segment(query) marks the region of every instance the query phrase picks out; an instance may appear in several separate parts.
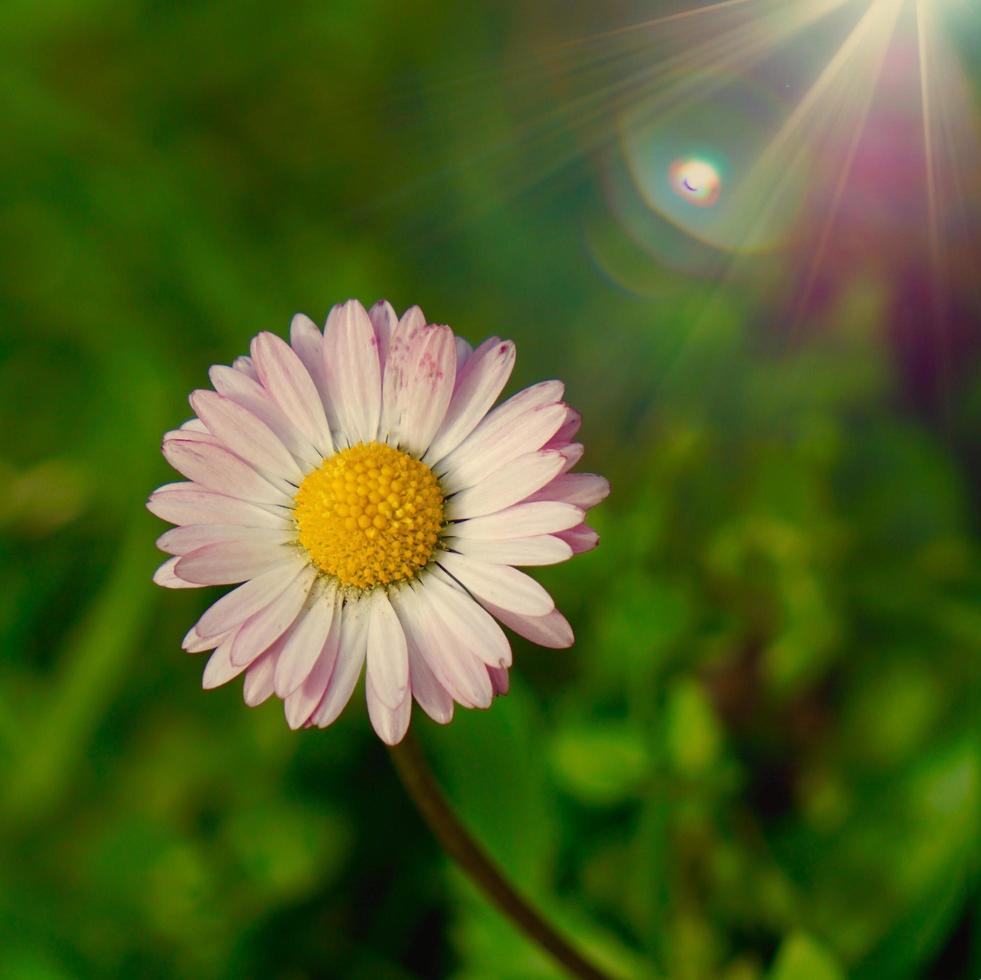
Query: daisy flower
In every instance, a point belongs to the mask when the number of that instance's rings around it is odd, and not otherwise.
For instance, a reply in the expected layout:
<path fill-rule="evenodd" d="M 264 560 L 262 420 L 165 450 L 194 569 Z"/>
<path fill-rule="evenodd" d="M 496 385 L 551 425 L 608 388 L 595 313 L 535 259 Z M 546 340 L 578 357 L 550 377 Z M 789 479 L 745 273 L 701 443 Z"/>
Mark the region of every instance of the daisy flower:
<path fill-rule="evenodd" d="M 552 380 L 530 387 L 492 409 L 514 366 L 515 346 L 494 336 L 474 350 L 446 326 L 427 323 L 417 306 L 398 318 L 386 301 L 369 310 L 353 300 L 332 309 L 323 333 L 303 314 L 292 320 L 290 344 L 266 331 L 253 339 L 250 356 L 210 370 L 213 390 L 197 390 L 189 398 L 196 417 L 163 437 L 163 455 L 188 481 L 163 485 L 148 499 L 151 512 L 176 525 L 157 540 L 169 557 L 153 576 L 158 585 L 175 588 L 239 584 L 210 607 L 183 639 L 187 652 L 211 651 L 202 685 L 212 689 L 243 673 L 245 703 L 255 706 L 274 694 L 283 699 L 288 725 L 327 727 L 347 705 L 365 665 L 367 706 L 374 729 L 387 744 L 398 744 L 408 728 L 413 698 L 435 722 L 449 723 L 455 704 L 482 709 L 507 690 L 512 648 L 498 622 L 537 644 L 558 649 L 573 644 L 572 630 L 542 585 L 515 567 L 553 564 L 596 546 L 598 536 L 584 523 L 585 511 L 607 496 L 609 484 L 598 475 L 570 473 L 584 449 L 574 438 L 581 416 L 562 402 L 563 384 Z"/>

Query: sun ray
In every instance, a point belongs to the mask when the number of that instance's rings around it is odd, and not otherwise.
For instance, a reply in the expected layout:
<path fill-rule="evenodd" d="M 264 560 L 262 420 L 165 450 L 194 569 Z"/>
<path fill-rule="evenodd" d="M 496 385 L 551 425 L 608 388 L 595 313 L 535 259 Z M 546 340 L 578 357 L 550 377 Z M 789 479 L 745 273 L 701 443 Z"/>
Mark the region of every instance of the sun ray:
<path fill-rule="evenodd" d="M 790 320 L 791 330 L 796 328 L 803 316 L 806 304 L 826 257 L 831 235 L 850 177 L 853 165 L 865 132 L 877 84 L 888 49 L 894 36 L 899 14 L 899 5 L 896 4 L 889 28 L 880 35 L 880 42 L 870 67 L 871 77 L 868 84 L 858 87 L 858 99 L 855 123 L 848 145 L 847 151 L 825 212 L 814 248 L 807 262 L 807 270 L 800 288 Z"/>

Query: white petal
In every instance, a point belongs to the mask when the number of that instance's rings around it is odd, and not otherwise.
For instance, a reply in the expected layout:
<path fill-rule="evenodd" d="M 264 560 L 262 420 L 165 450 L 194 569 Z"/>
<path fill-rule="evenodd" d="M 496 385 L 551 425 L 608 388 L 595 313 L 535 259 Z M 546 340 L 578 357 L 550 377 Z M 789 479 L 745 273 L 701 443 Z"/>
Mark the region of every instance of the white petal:
<path fill-rule="evenodd" d="M 170 529 L 158 538 L 156 544 L 162 550 L 172 555 L 181 556 L 209 545 L 226 542 L 263 543 L 270 546 L 284 545 L 294 540 L 296 536 L 295 530 L 268 528 L 252 528 L 233 525 L 209 524 L 187 525 Z"/>
<path fill-rule="evenodd" d="M 508 668 L 498 668 L 488 667 L 488 671 L 494 691 L 495 696 L 507 695 L 510 686 L 509 673 Z"/>
<path fill-rule="evenodd" d="M 231 399 L 211 391 L 197 390 L 190 397 L 191 405 L 213 434 L 230 450 L 255 468 L 273 483 L 287 482 L 297 486 L 304 476 L 294 458 L 275 434 L 261 419 Z"/>
<path fill-rule="evenodd" d="M 171 440 L 201 443 L 211 445 L 219 445 L 220 442 L 203 424 L 199 427 L 192 427 L 190 423 L 185 423 L 178 429 L 165 432 L 162 441 L 165 444 Z"/>
<path fill-rule="evenodd" d="M 560 447 L 556 450 L 562 454 L 565 460 L 563 467 L 562 472 L 565 473 L 572 469 L 581 459 L 584 453 L 584 447 L 582 443 L 574 442 Z"/>
<path fill-rule="evenodd" d="M 378 588 L 366 601 L 368 606 L 367 659 L 366 674 L 367 682 L 385 705 L 395 710 L 404 700 L 408 686 L 408 660 L 405 636 L 397 615 L 384 591 Z"/>
<path fill-rule="evenodd" d="M 454 699 L 438 680 L 407 633 L 411 691 L 417 702 L 430 718 L 440 724 L 446 724 L 452 720 L 454 709 Z"/>
<path fill-rule="evenodd" d="M 285 562 L 293 562 L 297 550 L 291 546 L 275 545 L 271 547 L 265 541 L 252 542 L 223 542 L 203 547 L 179 558 L 175 570 L 177 575 L 188 581 L 204 585 L 222 585 L 239 583 L 258 576 L 272 568 Z"/>
<path fill-rule="evenodd" d="M 338 656 L 341 633 L 341 610 L 338 596 L 338 605 L 333 614 L 330 630 L 311 670 L 300 686 L 285 698 L 284 712 L 289 725 L 293 730 L 306 724 L 320 704 L 331 679 Z"/>
<path fill-rule="evenodd" d="M 338 594 L 333 587 L 319 588 L 315 586 L 308 597 L 306 608 L 297 619 L 297 623 L 277 662 L 275 685 L 277 695 L 284 699 L 295 691 L 309 676 L 326 643 L 339 601 Z M 309 706 L 312 711 L 315 703 Z"/>
<path fill-rule="evenodd" d="M 574 642 L 574 635 L 571 627 L 563 615 L 556 608 L 546 615 L 535 617 L 522 615 L 500 607 L 481 598 L 481 604 L 502 623 L 516 633 L 534 643 L 547 648 L 558 649 L 571 647 Z"/>
<path fill-rule="evenodd" d="M 490 338 L 473 352 L 458 375 L 455 389 L 441 426 L 424 459 L 430 463 L 440 460 L 458 446 L 473 430 L 489 410 L 505 385 L 513 369 L 515 358 L 515 348 L 511 342 Z"/>
<path fill-rule="evenodd" d="M 175 569 L 180 557 L 171 557 L 162 563 L 154 573 L 152 581 L 156 584 L 163 587 L 173 589 L 200 588 L 204 583 L 189 582 L 178 576 Z"/>
<path fill-rule="evenodd" d="M 202 616 L 194 628 L 201 637 L 220 635 L 239 626 L 274 600 L 304 571 L 305 563 L 298 557 L 293 560 L 281 563 L 255 578 L 251 579 L 218 599 Z"/>
<path fill-rule="evenodd" d="M 265 388 L 256 380 L 230 368 L 215 366 L 208 372 L 215 390 L 246 408 L 267 425 L 295 458 L 305 472 L 315 468 L 320 465 L 323 458 L 311 442 L 285 414 Z"/>
<path fill-rule="evenodd" d="M 588 473 L 563 473 L 534 494 L 530 500 L 550 500 L 567 502 L 586 510 L 600 503 L 611 492 L 607 479 L 597 475 Z"/>
<path fill-rule="evenodd" d="M 231 664 L 230 653 L 234 637 L 234 632 L 224 640 L 211 655 L 204 669 L 202 680 L 202 687 L 206 690 L 213 689 L 226 683 L 239 675 L 246 668 Z"/>
<path fill-rule="evenodd" d="M 349 445 L 371 441 L 377 437 L 381 408 L 381 378 L 378 354 L 378 340 L 366 312 L 359 302 L 352 300 L 333 309 L 328 318 L 324 340 L 325 371 L 327 383 L 342 433 Z"/>
<path fill-rule="evenodd" d="M 446 552 L 437 552 L 436 562 L 472 594 L 502 607 L 525 615 L 542 616 L 554 609 L 554 601 L 544 588 L 536 581 L 520 571 L 506 565 L 493 564 Z"/>
<path fill-rule="evenodd" d="M 445 512 L 447 519 L 452 520 L 481 517 L 509 507 L 530 496 L 555 477 L 561 470 L 564 460 L 561 453 L 550 451 L 525 454 L 509 463 L 494 474 L 476 485 L 450 496 L 446 501 Z"/>
<path fill-rule="evenodd" d="M 496 540 L 528 537 L 543 534 L 551 534 L 580 524 L 584 515 L 583 510 L 573 505 L 560 502 L 535 502 L 518 504 L 493 514 L 452 524 L 447 529 L 447 535 L 461 539 L 473 539 Z"/>
<path fill-rule="evenodd" d="M 576 527 L 559 533 L 558 536 L 571 547 L 573 554 L 585 553 L 597 547 L 599 543 L 599 534 L 587 524 L 583 523 Z"/>
<path fill-rule="evenodd" d="M 422 326 L 407 342 L 401 337 L 401 323 L 393 338 L 391 352 L 385 371 L 384 402 L 380 436 L 416 456 L 423 456 L 444 416 L 451 397 L 455 378 L 455 345 L 452 332 L 448 327 L 435 325 Z"/>
<path fill-rule="evenodd" d="M 547 445 L 547 448 L 558 448 L 569 443 L 580 428 L 582 421 L 581 413 L 566 405 L 566 417 L 563 423 L 553 436 Z"/>
<path fill-rule="evenodd" d="M 465 706 L 486 708 L 490 705 L 493 695 L 485 666 L 461 644 L 457 636 L 439 615 L 426 587 L 430 575 L 417 588 L 405 588 L 392 594 L 392 600 L 404 629 L 441 685 L 459 702 Z"/>
<path fill-rule="evenodd" d="M 473 347 L 469 342 L 460 336 L 456 336 L 455 340 L 457 356 L 457 375 L 459 375 L 464 365 L 473 353 Z"/>
<path fill-rule="evenodd" d="M 149 511 L 162 519 L 178 525 L 209 524 L 224 524 L 248 527 L 286 528 L 290 525 L 284 508 L 268 508 L 207 490 L 191 482 L 169 484 L 153 492 L 146 505 Z"/>
<path fill-rule="evenodd" d="M 546 382 L 521 392 L 489 414 L 460 446 L 434 466 L 435 471 L 449 480 L 447 485 L 454 489 L 469 486 L 521 455 L 540 449 L 561 425 L 566 413 L 566 406 L 555 402 L 554 395 L 561 397 L 562 387 L 560 382 Z"/>
<path fill-rule="evenodd" d="M 286 416 L 322 455 L 333 452 L 333 445 L 323 403 L 312 378 L 297 354 L 285 341 L 270 332 L 262 332 L 252 341 L 252 353 L 260 381 Z"/>
<path fill-rule="evenodd" d="M 304 314 L 295 314 L 291 321 L 290 334 L 290 343 L 311 377 L 322 399 L 326 390 L 326 380 L 324 375 L 323 352 L 323 333 L 311 319 Z M 329 416 L 328 423 L 332 423 Z"/>
<path fill-rule="evenodd" d="M 324 695 L 318 707 L 309 719 L 309 723 L 322 728 L 328 726 L 336 719 L 347 704 L 356 685 L 366 656 L 367 634 L 367 616 L 364 602 L 344 604 L 341 613 L 341 626 L 337 659 Z"/>
<path fill-rule="evenodd" d="M 240 627 L 231 652 L 232 662 L 236 664 L 249 663 L 280 638 L 294 622 L 305 602 L 317 574 L 316 569 L 308 565 L 283 591 L 264 608 L 250 617 Z"/>
<path fill-rule="evenodd" d="M 266 480 L 244 461 L 224 448 L 214 445 L 175 439 L 164 441 L 163 454 L 171 465 L 189 479 L 215 492 L 257 503 L 289 506 L 292 502 L 289 496 Z"/>
<path fill-rule="evenodd" d="M 193 654 L 215 649 L 234 632 L 234 629 L 214 636 L 207 637 L 200 635 L 194 626 L 185 635 L 181 645 L 186 652 Z"/>
<path fill-rule="evenodd" d="M 566 541 L 556 536 L 542 535 L 531 537 L 502 540 L 465 539 L 452 544 L 454 549 L 465 556 L 496 564 L 502 564 L 518 566 L 543 566 L 555 564 L 568 560 L 573 554 L 573 549 Z"/>
<path fill-rule="evenodd" d="M 438 573 L 426 578 L 425 588 L 439 615 L 465 648 L 486 664 L 497 667 L 508 667 L 512 661 L 512 652 L 508 640 L 496 622 L 477 602 L 448 577 L 444 581 Z"/>
<path fill-rule="evenodd" d="M 232 368 L 237 372 L 241 373 L 253 381 L 257 380 L 257 374 L 253 363 L 251 357 L 242 355 L 233 361 Z"/>
<path fill-rule="evenodd" d="M 550 405 L 529 412 L 519 418 L 507 429 L 497 431 L 491 438 L 466 442 L 437 468 L 441 477 L 441 483 L 451 492 L 472 486 L 520 456 L 541 449 L 565 412 L 562 405 Z"/>
<path fill-rule="evenodd" d="M 366 698 L 370 720 L 378 736 L 388 745 L 396 745 L 402 740 L 410 723 L 412 698 L 410 691 L 407 689 L 400 704 L 394 709 L 388 707 L 377 694 L 370 683 L 366 687 Z"/>
<path fill-rule="evenodd" d="M 247 666 L 243 688 L 243 697 L 246 704 L 251 707 L 261 704 L 273 694 L 273 682 L 277 650 L 271 649 Z"/>
<path fill-rule="evenodd" d="M 392 337 L 398 321 L 397 315 L 389 302 L 385 300 L 379 300 L 367 312 L 378 341 L 379 366 L 383 377 Z"/>
<path fill-rule="evenodd" d="M 425 318 L 420 308 L 415 305 L 405 312 L 396 324 L 390 337 L 382 380 L 382 403 L 379 430 L 380 437 L 396 445 L 402 430 L 402 419 L 413 355 L 427 326 Z"/>

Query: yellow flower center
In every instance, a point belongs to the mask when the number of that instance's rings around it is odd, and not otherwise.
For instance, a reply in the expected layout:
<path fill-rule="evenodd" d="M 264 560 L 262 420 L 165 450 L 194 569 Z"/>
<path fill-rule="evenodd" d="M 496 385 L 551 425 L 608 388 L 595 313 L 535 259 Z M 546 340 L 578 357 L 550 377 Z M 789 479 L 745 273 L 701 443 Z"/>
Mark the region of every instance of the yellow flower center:
<path fill-rule="evenodd" d="M 365 589 L 409 579 L 428 564 L 434 552 L 443 523 L 443 496 L 435 476 L 427 466 L 405 453 L 379 442 L 361 443 L 335 454 L 306 476 L 295 495 L 294 517 L 299 531 L 299 540 L 318 567 L 347 586 Z"/>

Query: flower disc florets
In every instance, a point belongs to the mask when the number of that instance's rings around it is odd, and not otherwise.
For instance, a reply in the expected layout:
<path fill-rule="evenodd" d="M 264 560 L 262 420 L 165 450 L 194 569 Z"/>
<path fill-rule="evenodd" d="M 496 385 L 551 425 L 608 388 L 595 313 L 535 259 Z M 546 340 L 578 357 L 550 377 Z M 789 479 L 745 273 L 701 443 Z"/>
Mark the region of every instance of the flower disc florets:
<path fill-rule="evenodd" d="M 294 517 L 299 531 L 299 540 L 320 570 L 337 579 L 344 586 L 366 590 L 412 578 L 432 560 L 443 524 L 443 496 L 436 478 L 429 467 L 400 450 L 378 442 L 357 444 L 332 456 L 303 480 L 295 497 Z"/>

